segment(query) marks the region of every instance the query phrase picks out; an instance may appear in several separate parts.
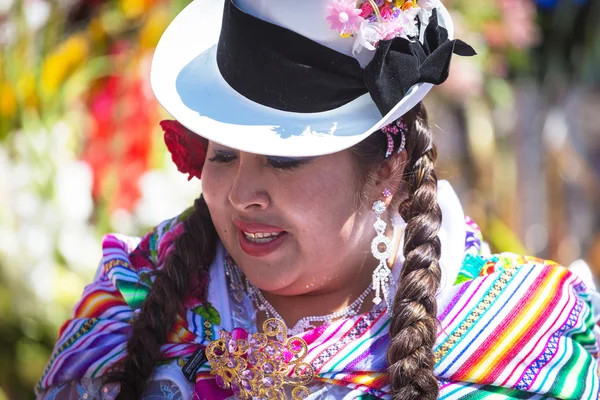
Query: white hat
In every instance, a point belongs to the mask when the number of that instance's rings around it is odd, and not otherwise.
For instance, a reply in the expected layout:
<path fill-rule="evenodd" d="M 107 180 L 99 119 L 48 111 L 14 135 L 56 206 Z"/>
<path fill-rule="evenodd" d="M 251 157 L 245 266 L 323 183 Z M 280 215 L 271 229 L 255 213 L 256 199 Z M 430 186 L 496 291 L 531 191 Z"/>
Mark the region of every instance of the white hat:
<path fill-rule="evenodd" d="M 359 11 L 346 13 L 338 8 L 360 9 L 364 2 L 374 6 L 387 0 L 194 0 L 170 24 L 161 38 L 154 55 L 151 72 L 151 85 L 158 100 L 173 117 L 190 130 L 214 142 L 250 153 L 293 157 L 316 156 L 337 152 L 353 146 L 384 126 L 395 121 L 420 102 L 433 86 L 446 80 L 452 53 L 467 55 L 476 54 L 469 45 L 453 39 L 453 27 L 449 12 L 436 0 L 418 0 L 436 6 L 430 11 L 418 8 L 415 0 L 403 0 L 415 4 L 409 9 L 393 8 L 396 14 L 401 12 L 415 27 L 412 37 L 409 27 L 399 27 L 405 33 L 393 38 L 384 38 L 385 23 L 377 9 L 377 19 L 357 17 Z M 342 32 L 334 30 L 331 18 L 339 18 Z M 355 25 L 344 24 L 349 17 Z"/>

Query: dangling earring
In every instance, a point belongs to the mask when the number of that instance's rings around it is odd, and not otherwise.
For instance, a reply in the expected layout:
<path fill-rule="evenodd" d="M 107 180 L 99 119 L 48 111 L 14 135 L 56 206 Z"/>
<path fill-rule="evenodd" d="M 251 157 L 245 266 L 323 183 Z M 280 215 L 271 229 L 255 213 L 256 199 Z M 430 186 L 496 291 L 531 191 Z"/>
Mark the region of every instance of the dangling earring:
<path fill-rule="evenodd" d="M 373 226 L 378 234 L 373 240 L 371 246 L 371 250 L 374 257 L 379 260 L 379 264 L 373 272 L 372 281 L 373 287 L 375 291 L 375 296 L 372 301 L 377 305 L 382 302 L 382 294 L 390 314 L 391 310 L 391 297 L 390 288 L 393 277 L 391 271 L 386 264 L 391 255 L 391 241 L 384 235 L 387 224 L 380 218 L 386 208 L 384 201 L 378 200 L 373 204 L 372 210 L 375 212 L 377 219 Z M 385 189 L 383 193 L 386 198 L 392 195 L 389 189 Z M 385 250 L 381 251 L 380 248 L 381 245 L 385 246 Z"/>

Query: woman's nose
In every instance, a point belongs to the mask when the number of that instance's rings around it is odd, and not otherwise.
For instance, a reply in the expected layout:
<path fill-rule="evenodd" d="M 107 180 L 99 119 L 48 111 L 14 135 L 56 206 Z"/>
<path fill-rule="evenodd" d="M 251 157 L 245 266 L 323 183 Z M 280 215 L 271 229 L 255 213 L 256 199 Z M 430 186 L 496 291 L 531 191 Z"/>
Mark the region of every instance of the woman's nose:
<path fill-rule="evenodd" d="M 262 170 L 262 166 L 257 156 L 253 155 L 247 155 L 246 157 L 240 156 L 240 161 L 238 164 L 238 170 L 234 181 L 228 196 L 231 203 L 237 210 L 242 211 L 261 210 L 267 208 L 270 202 L 270 197 L 264 182 L 268 181 L 261 176 Z"/>

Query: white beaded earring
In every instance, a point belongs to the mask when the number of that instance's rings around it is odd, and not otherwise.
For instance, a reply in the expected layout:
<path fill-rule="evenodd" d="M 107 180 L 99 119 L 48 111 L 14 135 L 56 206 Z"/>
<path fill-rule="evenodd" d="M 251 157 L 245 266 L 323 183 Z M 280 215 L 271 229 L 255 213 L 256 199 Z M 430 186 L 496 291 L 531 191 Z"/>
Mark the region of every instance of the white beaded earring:
<path fill-rule="evenodd" d="M 391 255 L 391 241 L 384 235 L 387 224 L 380 218 L 387 207 L 383 201 L 379 200 L 373 204 L 372 210 L 375 212 L 377 219 L 373 226 L 378 234 L 373 240 L 371 246 L 371 250 L 374 257 L 379 260 L 379 264 L 373 272 L 372 280 L 373 287 L 375 291 L 375 296 L 372 301 L 378 306 L 382 300 L 382 294 L 388 309 L 388 313 L 391 313 L 391 300 L 390 288 L 393 277 L 391 271 L 386 264 Z M 385 189 L 384 194 L 385 198 L 391 196 L 389 189 Z M 381 249 L 382 246 L 386 246 L 384 250 Z"/>

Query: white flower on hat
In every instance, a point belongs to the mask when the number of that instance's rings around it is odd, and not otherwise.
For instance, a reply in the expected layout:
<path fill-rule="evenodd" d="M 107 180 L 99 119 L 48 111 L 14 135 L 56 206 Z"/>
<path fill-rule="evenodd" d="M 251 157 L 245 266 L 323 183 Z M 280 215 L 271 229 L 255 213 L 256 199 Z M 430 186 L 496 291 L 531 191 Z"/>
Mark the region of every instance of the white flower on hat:
<path fill-rule="evenodd" d="M 418 0 L 417 5 L 422 9 L 427 10 L 425 11 L 430 11 L 439 6 L 440 2 L 439 0 Z"/>
<path fill-rule="evenodd" d="M 397 37 L 402 37 L 407 38 L 416 36 L 419 33 L 417 24 L 415 22 L 415 18 L 420 10 L 417 8 L 411 8 L 405 11 L 399 10 L 396 18 L 383 24 L 382 29 L 380 32 L 384 40 L 388 40 Z"/>
<path fill-rule="evenodd" d="M 375 50 L 375 45 L 378 41 L 382 39 L 382 32 L 381 28 L 378 23 L 370 23 L 366 20 L 362 20 L 360 27 L 356 31 L 352 51 L 354 55 L 359 54 L 362 50 L 364 48 L 371 51 Z"/>

